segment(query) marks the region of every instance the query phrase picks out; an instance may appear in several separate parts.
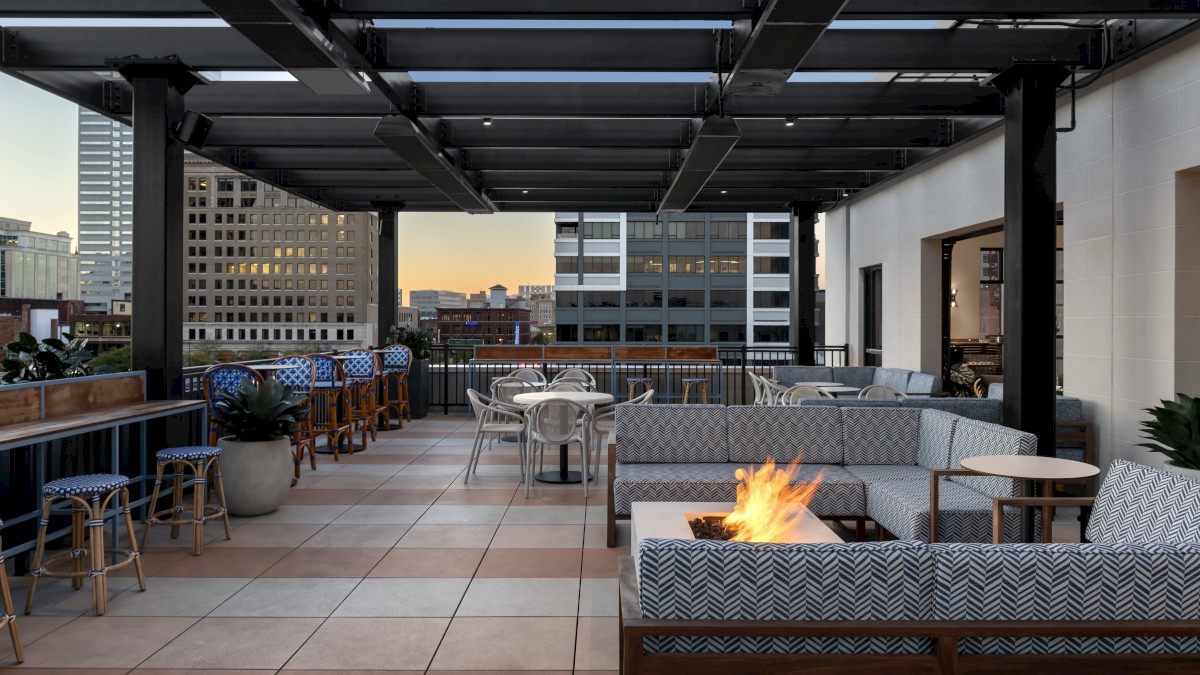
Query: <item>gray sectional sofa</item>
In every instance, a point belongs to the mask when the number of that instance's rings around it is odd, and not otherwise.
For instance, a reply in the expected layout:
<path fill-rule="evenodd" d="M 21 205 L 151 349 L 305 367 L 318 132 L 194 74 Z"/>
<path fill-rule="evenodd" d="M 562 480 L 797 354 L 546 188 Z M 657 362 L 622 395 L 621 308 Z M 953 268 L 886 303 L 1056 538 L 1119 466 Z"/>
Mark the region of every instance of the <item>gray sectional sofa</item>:
<path fill-rule="evenodd" d="M 768 544 L 660 539 L 644 539 L 635 557 L 621 559 L 621 646 L 623 673 L 672 672 L 866 672 L 1003 673 L 1200 672 L 1200 501 L 1200 482 L 1130 462 L 1114 461 L 1097 496 L 1085 544 L 929 544 L 907 541 L 831 544 Z"/>
<path fill-rule="evenodd" d="M 935 410 L 896 407 L 768 406 L 692 405 L 618 406 L 615 413 L 616 446 L 610 449 L 608 543 L 615 547 L 615 520 L 628 518 L 633 501 L 735 501 L 737 481 L 734 474 L 738 467 L 762 462 L 769 456 L 782 463 L 801 458 L 804 463 L 796 481 L 808 482 L 825 471 L 810 507 L 818 517 L 858 521 L 861 530 L 868 519 L 900 538 L 930 541 L 930 471 L 958 467 L 964 457 L 995 454 L 1036 454 L 1036 437 L 1012 429 Z M 993 498 L 1019 495 L 1020 486 L 1013 480 L 954 475 L 940 480 L 938 541 L 991 542 Z M 1006 542 L 1018 539 L 1021 528 L 1016 507 L 1008 509 L 1004 525 Z"/>
<path fill-rule="evenodd" d="M 776 366 L 772 368 L 772 377 L 782 385 L 790 386 L 799 382 L 838 382 L 848 386 L 863 388 L 874 384 L 888 386 L 899 391 L 911 394 L 939 394 L 942 390 L 942 377 L 935 375 L 903 369 L 865 366 L 848 366 L 836 367 L 814 366 Z"/>

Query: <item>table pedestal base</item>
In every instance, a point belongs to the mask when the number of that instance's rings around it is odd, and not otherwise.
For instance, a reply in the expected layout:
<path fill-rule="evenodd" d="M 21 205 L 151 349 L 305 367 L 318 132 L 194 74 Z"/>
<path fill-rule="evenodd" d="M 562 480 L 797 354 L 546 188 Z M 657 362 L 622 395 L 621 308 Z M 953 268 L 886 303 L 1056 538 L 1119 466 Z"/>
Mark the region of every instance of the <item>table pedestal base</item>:
<path fill-rule="evenodd" d="M 541 482 L 561 484 L 582 483 L 582 472 L 578 471 L 568 471 L 564 473 L 557 470 L 550 470 L 538 473 L 534 475 L 535 479 Z M 594 476 L 589 476 L 588 481 L 594 480 Z"/>

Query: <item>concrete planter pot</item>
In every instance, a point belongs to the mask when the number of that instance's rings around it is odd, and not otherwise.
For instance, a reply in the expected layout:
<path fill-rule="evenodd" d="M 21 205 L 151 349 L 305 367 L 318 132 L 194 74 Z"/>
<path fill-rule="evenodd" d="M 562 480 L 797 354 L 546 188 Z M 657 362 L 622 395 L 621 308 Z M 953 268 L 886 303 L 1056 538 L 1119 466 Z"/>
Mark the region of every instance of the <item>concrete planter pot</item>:
<path fill-rule="evenodd" d="M 280 437 L 269 441 L 247 442 L 236 441 L 231 436 L 218 439 L 218 446 L 222 449 L 221 468 L 227 506 L 230 513 L 236 516 L 257 516 L 275 511 L 285 499 L 291 486 L 294 464 L 290 441 L 287 437 Z"/>
<path fill-rule="evenodd" d="M 413 360 L 409 371 L 408 379 L 411 413 L 413 420 L 427 416 L 431 392 L 430 359 Z"/>

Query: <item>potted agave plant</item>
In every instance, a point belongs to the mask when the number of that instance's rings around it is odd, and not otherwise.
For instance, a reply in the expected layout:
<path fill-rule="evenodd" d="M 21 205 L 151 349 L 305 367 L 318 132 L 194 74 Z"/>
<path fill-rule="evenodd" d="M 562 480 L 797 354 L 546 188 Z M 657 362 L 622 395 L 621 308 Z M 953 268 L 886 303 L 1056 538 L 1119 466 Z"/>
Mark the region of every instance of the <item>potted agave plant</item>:
<path fill-rule="evenodd" d="M 409 324 L 393 326 L 389 332 L 389 344 L 400 344 L 408 347 L 413 354 L 408 377 L 411 415 L 415 420 L 426 416 L 431 395 L 430 359 L 433 342 L 433 329 L 428 327 L 421 328 Z"/>
<path fill-rule="evenodd" d="M 1138 445 L 1168 456 L 1168 469 L 1195 479 L 1200 479 L 1200 400 L 1178 392 L 1175 401 L 1160 401 L 1163 405 L 1143 410 L 1151 414 L 1151 420 L 1141 422 L 1144 435 L 1154 442 L 1144 443 Z"/>
<path fill-rule="evenodd" d="M 218 444 L 222 450 L 222 470 L 227 507 L 231 514 L 241 516 L 262 515 L 276 510 L 286 497 L 292 483 L 293 461 L 290 437 L 296 424 L 309 413 L 300 399 L 292 398 L 284 386 L 272 379 L 266 379 L 260 386 L 247 379 L 236 391 L 221 392 L 213 405 L 213 419 L 228 435 L 219 439 Z"/>

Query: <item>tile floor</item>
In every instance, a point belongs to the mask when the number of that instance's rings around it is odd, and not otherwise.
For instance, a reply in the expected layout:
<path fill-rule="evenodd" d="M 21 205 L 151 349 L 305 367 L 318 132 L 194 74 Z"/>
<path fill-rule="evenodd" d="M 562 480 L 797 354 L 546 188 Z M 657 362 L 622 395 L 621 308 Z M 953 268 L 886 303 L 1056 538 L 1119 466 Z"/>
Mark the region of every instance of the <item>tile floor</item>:
<path fill-rule="evenodd" d="M 628 531 L 622 527 L 622 549 L 605 548 L 605 481 L 593 485 L 586 500 L 579 485 L 538 487 L 526 498 L 520 482 L 514 444 L 495 444 L 467 485 L 461 476 L 473 436 L 473 422 L 466 417 L 433 415 L 381 436 L 363 452 L 335 461 L 322 455 L 316 473 L 306 467 L 284 506 L 271 515 L 234 521 L 233 540 L 225 541 L 219 524 L 208 525 L 203 556 L 192 557 L 187 529 L 174 541 L 165 527 L 155 527 L 144 557 L 149 590 L 139 593 L 130 573 L 110 577 L 109 614 L 91 616 L 89 589 L 72 593 L 67 580 L 52 579 L 39 585 L 33 615 L 19 617 L 27 663 L 16 668 L 6 636 L 0 634 L 0 672 L 63 668 L 75 673 L 269 673 L 382 672 L 460 674 L 475 672 L 603 673 L 617 670 L 617 557 L 628 554 Z M 15 602 L 23 605 L 28 579 L 13 579 Z"/>

